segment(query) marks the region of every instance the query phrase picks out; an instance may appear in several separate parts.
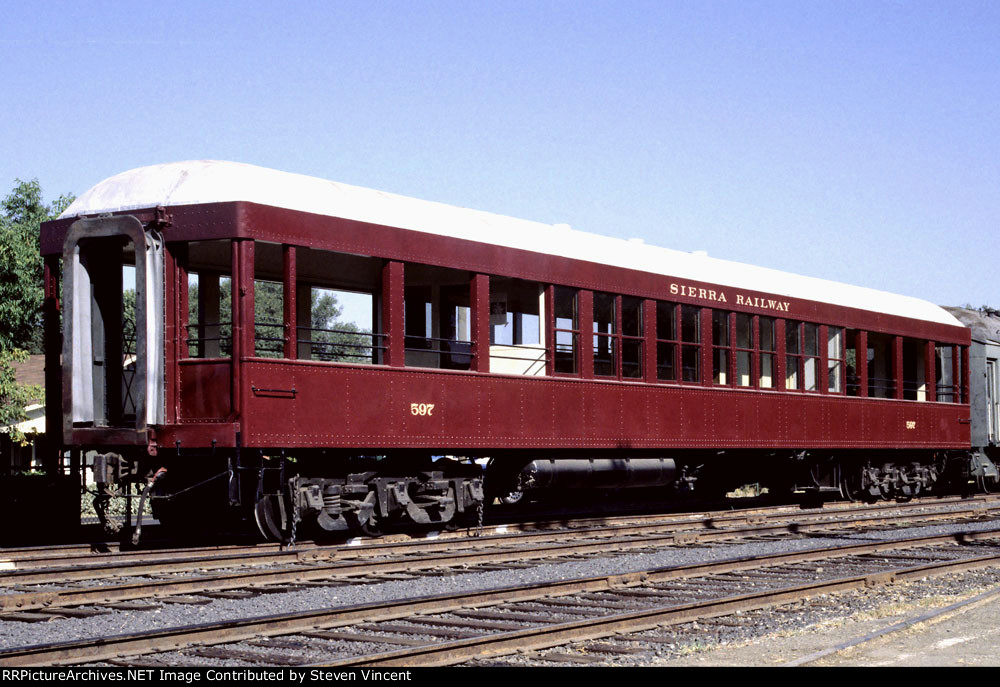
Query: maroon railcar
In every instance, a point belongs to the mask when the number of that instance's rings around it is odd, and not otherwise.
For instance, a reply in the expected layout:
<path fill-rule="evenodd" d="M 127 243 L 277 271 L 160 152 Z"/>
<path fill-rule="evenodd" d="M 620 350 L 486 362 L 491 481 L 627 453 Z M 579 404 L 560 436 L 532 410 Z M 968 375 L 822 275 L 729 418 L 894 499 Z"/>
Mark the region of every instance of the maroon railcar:
<path fill-rule="evenodd" d="M 61 448 L 100 452 L 94 471 L 101 485 L 132 481 L 151 484 L 154 509 L 165 522 L 255 513 L 264 533 L 282 538 L 304 520 L 330 530 L 371 527 L 387 518 L 440 523 L 478 512 L 484 500 L 484 458 L 486 498 L 542 487 L 655 485 L 716 491 L 753 481 L 779 488 L 845 490 L 885 496 L 912 495 L 967 471 L 969 438 L 968 330 L 941 308 L 920 300 L 615 239 L 233 163 L 199 161 L 140 168 L 101 182 L 42 230 L 47 302 L 47 424 Z M 317 315 L 333 296 L 339 298 L 340 317 Z M 60 281 L 64 340 L 59 343 Z"/>

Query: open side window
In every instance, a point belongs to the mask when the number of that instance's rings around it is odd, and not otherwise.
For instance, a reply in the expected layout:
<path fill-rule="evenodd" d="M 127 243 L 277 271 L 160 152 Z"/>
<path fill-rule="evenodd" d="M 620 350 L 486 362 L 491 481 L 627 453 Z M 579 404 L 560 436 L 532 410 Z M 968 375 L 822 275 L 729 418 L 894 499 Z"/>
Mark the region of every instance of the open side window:
<path fill-rule="evenodd" d="M 406 366 L 459 370 L 470 370 L 472 361 L 472 326 L 470 300 L 471 272 L 409 263 L 405 267 L 404 319 Z"/>
<path fill-rule="evenodd" d="M 490 277 L 490 371 L 499 373 L 529 375 L 545 375 L 547 358 L 542 324 L 545 320 L 544 286 L 537 282 L 500 277 Z"/>
<path fill-rule="evenodd" d="M 298 247 L 296 273 L 296 335 L 298 359 L 357 364 L 383 364 L 386 338 L 382 322 L 382 261 L 371 257 Z"/>
<path fill-rule="evenodd" d="M 867 363 L 868 396 L 872 398 L 895 398 L 896 381 L 893 370 L 894 345 L 892 336 L 874 332 L 868 332 Z"/>
<path fill-rule="evenodd" d="M 187 299 L 188 303 L 184 357 L 213 359 L 228 358 L 232 356 L 232 315 L 231 242 L 226 239 L 186 243 Z"/>

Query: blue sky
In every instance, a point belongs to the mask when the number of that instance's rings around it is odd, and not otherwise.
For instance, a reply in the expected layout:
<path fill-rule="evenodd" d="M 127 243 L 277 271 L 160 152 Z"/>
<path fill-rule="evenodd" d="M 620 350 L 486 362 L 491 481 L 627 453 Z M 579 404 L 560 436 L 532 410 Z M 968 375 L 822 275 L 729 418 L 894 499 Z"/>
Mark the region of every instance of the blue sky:
<path fill-rule="evenodd" d="M 204 158 L 240 161 L 625 238 L 906 294 L 945 304 L 1000 305 L 1000 277 L 996 265 L 1000 206 L 1000 2 L 667 2 L 411 2 L 57 2 L 8 4 L 1 24 L 0 193 L 6 194 L 16 179 L 39 178 L 49 200 L 64 192 L 80 193 L 108 176 L 145 164 Z"/>

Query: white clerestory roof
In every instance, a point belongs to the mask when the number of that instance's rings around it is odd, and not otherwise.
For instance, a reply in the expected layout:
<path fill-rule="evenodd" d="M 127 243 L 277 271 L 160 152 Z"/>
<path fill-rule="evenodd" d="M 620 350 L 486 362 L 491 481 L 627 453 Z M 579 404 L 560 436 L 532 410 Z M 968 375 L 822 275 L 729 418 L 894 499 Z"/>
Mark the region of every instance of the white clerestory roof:
<path fill-rule="evenodd" d="M 241 163 L 205 160 L 154 165 L 131 170 L 104 180 L 80 196 L 62 213 L 61 218 L 154 207 L 237 201 L 245 201 L 510 247 L 742 289 L 750 293 L 765 293 L 827 303 L 956 326 L 963 326 L 953 315 L 929 301 L 715 258 L 572 230 L 567 225 L 551 225 L 478 211 Z"/>

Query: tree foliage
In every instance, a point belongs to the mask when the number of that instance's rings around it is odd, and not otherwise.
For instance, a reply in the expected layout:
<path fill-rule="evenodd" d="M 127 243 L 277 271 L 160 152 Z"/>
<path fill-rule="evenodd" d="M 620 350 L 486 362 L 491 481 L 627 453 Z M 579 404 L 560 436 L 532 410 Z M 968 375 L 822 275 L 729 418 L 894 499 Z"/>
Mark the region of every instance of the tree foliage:
<path fill-rule="evenodd" d="M 27 437 L 15 425 L 27 419 L 25 408 L 42 395 L 41 387 L 30 385 L 22 385 L 17 383 L 13 363 L 24 362 L 27 358 L 27 352 L 17 349 L 0 350 L 0 427 L 10 427 L 7 431 L 14 442 L 24 445 L 27 441 Z"/>
<path fill-rule="evenodd" d="M 23 360 L 28 352 L 42 353 L 42 296 L 43 261 L 39 249 L 40 223 L 57 217 L 73 200 L 73 196 L 63 195 L 50 205 L 42 202 L 42 191 L 37 179 L 27 182 L 17 179 L 13 191 L 0 202 L 0 426 L 7 426 L 25 420 L 24 407 L 32 397 L 37 395 L 37 390 L 16 385 L 12 362 Z M 12 438 L 21 443 L 26 438 L 14 431 Z"/>
<path fill-rule="evenodd" d="M 39 250 L 40 222 L 56 218 L 74 199 L 66 194 L 50 205 L 42 203 L 40 186 L 37 180 L 26 182 L 17 179 L 15 187 L 0 205 L 0 350 L 25 349 L 37 354 L 41 352 L 40 326 L 41 318 L 43 262 Z"/>

